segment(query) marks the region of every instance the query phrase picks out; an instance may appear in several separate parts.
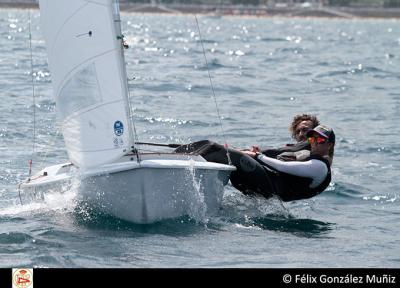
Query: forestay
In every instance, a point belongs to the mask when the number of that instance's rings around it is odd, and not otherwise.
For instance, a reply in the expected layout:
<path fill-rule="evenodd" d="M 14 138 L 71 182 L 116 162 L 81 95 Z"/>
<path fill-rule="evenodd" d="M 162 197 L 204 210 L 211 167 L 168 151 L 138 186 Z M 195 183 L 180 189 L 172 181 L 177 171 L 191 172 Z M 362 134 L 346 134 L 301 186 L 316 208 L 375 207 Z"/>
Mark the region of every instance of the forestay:
<path fill-rule="evenodd" d="M 82 168 L 87 168 L 111 162 L 125 154 L 133 144 L 130 119 L 125 65 L 123 56 L 122 39 L 120 26 L 118 6 L 115 0 L 93 0 L 89 1 L 79 0 L 40 0 L 40 7 L 42 26 L 46 43 L 56 103 L 62 120 L 62 130 L 70 161 L 75 165 Z"/>

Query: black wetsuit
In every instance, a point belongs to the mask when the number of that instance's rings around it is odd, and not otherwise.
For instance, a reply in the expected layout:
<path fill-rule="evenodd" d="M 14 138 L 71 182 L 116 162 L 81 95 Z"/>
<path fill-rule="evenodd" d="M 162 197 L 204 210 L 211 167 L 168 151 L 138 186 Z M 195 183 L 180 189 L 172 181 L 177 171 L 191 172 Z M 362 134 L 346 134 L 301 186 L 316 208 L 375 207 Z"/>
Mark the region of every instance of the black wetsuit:
<path fill-rule="evenodd" d="M 324 159 L 317 156 L 311 156 L 304 160 L 315 159 L 323 161 L 328 167 L 328 174 L 324 181 L 317 187 L 313 188 L 308 187 L 312 181 L 310 178 L 295 176 L 277 171 L 269 167 L 263 163 L 237 150 L 228 148 L 231 163 L 238 169 L 231 173 L 230 180 L 233 186 L 245 194 L 251 194 L 255 193 L 260 194 L 267 198 L 277 194 L 283 201 L 289 201 L 310 198 L 324 191 L 331 181 L 330 168 L 329 163 Z M 227 155 L 227 151 L 225 147 L 219 144 L 207 140 L 203 140 L 178 147 L 174 152 L 181 153 L 189 153 L 198 154 L 205 158 L 207 161 L 225 164 L 229 163 Z M 305 147 L 301 145 L 298 145 L 298 149 Z M 282 153 L 288 151 L 280 151 Z"/>

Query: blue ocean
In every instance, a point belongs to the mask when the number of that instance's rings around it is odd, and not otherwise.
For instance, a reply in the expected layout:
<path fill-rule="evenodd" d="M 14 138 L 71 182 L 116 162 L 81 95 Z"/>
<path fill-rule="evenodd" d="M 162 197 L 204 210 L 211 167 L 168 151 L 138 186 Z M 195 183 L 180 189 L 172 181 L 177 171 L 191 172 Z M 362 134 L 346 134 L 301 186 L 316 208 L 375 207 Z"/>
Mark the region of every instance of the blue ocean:
<path fill-rule="evenodd" d="M 400 180 L 400 20 L 376 19 L 270 18 L 197 15 L 200 33 L 194 15 L 175 15 L 122 13 L 122 29 L 129 48 L 125 52 L 134 122 L 140 142 L 183 143 L 207 139 L 239 148 L 247 148 L 255 144 L 265 147 L 278 147 L 292 142 L 288 128 L 294 115 L 305 113 L 317 115 L 321 122 L 335 129 L 337 140 L 333 165 L 333 181 L 326 191 L 311 199 L 286 203 L 279 200 L 245 196 L 228 184 L 219 214 L 208 217 L 195 214 L 147 225 L 136 225 L 79 205 L 76 201 L 76 191 L 47 194 L 43 201 L 20 205 L 18 184 L 29 176 L 29 160 L 33 160 L 33 173 L 49 165 L 68 161 L 54 99 L 43 36 L 40 29 L 39 10 L 0 10 L 0 267 L 109 268 L 186 268 L 379 267 L 400 268 Z M 213 96 L 208 72 L 212 80 L 216 101 Z M 207 57 L 208 66 L 203 55 L 202 43 Z M 216 102 L 222 122 L 221 129 Z"/>

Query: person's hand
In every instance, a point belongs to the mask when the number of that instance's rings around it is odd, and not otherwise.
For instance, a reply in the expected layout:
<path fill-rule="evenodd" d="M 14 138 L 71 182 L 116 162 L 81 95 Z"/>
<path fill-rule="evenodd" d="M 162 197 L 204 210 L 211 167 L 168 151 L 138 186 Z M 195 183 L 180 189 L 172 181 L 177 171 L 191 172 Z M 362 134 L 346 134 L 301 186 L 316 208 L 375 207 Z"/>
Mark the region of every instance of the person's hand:
<path fill-rule="evenodd" d="M 255 153 L 257 152 L 247 151 L 243 151 L 241 152 L 253 158 L 255 158 L 257 154 Z"/>
<path fill-rule="evenodd" d="M 255 152 L 260 152 L 260 147 L 257 145 L 253 145 L 250 150 L 252 152 L 257 153 Z"/>

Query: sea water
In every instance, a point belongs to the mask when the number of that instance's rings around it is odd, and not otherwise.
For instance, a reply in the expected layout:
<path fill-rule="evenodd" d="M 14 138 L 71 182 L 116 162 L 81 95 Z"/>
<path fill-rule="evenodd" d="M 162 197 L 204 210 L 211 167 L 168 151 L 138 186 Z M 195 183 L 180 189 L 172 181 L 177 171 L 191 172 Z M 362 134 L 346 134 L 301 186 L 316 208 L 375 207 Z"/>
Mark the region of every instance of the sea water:
<path fill-rule="evenodd" d="M 205 62 L 194 15 L 122 14 L 122 30 L 130 48 L 125 51 L 134 121 L 139 141 L 152 141 L 162 143 L 186 143 L 198 140 L 209 139 L 238 148 L 246 148 L 257 143 L 264 147 L 276 147 L 292 141 L 288 129 L 293 116 L 300 113 L 316 114 L 321 122 L 334 128 L 337 136 L 333 166 L 333 181 L 324 193 L 311 199 L 286 203 L 277 199 L 251 198 L 240 193 L 230 185 L 226 187 L 220 214 L 209 218 L 204 217 L 201 200 L 196 205 L 201 213 L 148 225 L 137 225 L 122 221 L 76 203 L 74 190 L 47 195 L 42 202 L 20 205 L 17 184 L 28 176 L 31 158 L 34 172 L 49 165 L 68 161 L 56 112 L 43 37 L 39 28 L 39 10 L 0 10 L 0 267 L 59 267 L 400 267 L 399 227 L 400 217 L 399 181 L 400 159 L 400 22 L 396 20 L 363 19 L 271 18 L 198 16 L 208 67 Z M 31 17 L 34 88 L 32 90 L 29 41 L 29 12 Z M 207 69 L 211 75 L 216 97 L 214 102 Z M 216 109 L 216 102 L 220 111 L 222 130 Z"/>

